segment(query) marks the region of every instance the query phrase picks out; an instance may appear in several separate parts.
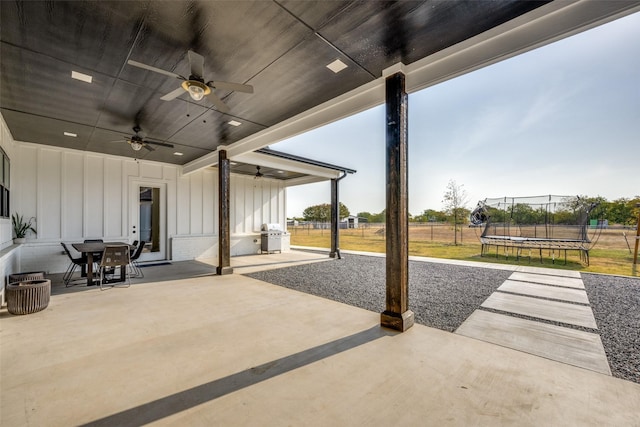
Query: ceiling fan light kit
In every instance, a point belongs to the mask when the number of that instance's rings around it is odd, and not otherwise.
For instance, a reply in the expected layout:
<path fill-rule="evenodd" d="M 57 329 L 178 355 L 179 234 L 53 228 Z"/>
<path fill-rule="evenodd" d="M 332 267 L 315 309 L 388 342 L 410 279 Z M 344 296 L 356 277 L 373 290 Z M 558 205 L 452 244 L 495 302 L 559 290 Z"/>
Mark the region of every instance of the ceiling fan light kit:
<path fill-rule="evenodd" d="M 142 130 L 137 124 L 132 128 L 135 133 L 132 137 L 125 137 L 125 142 L 129 144 L 132 149 L 137 152 L 144 148 L 149 151 L 156 151 L 152 146 L 153 145 L 171 148 L 175 147 L 171 144 L 163 142 L 152 141 L 146 140 L 139 134 Z M 110 141 L 113 142 L 120 142 L 123 140 Z"/>
<path fill-rule="evenodd" d="M 202 100 L 205 95 L 210 95 L 211 91 L 210 87 L 209 87 L 203 83 L 196 80 L 187 80 L 182 83 L 182 88 L 186 90 L 194 101 L 198 101 Z"/>

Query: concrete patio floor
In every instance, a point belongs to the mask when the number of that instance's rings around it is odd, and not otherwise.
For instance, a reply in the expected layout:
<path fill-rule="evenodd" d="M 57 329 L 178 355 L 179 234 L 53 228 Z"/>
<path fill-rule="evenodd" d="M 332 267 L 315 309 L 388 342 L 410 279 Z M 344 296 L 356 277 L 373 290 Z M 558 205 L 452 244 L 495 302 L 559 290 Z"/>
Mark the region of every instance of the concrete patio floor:
<path fill-rule="evenodd" d="M 92 425 L 121 426 L 149 424 L 202 426 L 363 425 L 397 424 L 402 425 L 639 425 L 640 384 L 418 324 L 403 334 L 379 328 L 379 314 L 249 278 L 241 273 L 305 262 L 328 261 L 326 255 L 293 251 L 289 253 L 231 258 L 235 275 L 214 276 L 207 262 L 180 262 L 144 268 L 145 279 L 135 279 L 131 288 L 102 290 L 92 287 L 55 288 L 48 309 L 26 316 L 11 316 L 4 307 L 0 312 L 0 426 L 44 425 L 49 426 Z"/>

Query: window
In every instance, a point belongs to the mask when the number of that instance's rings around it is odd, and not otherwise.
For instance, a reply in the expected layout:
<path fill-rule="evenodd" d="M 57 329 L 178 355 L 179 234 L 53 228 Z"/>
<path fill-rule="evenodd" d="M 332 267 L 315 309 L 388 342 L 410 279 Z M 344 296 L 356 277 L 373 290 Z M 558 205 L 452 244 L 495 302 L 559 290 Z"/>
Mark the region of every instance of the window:
<path fill-rule="evenodd" d="M 10 177 L 10 161 L 8 157 L 4 151 L 0 148 L 0 217 L 4 218 L 8 218 L 10 215 L 9 199 Z"/>

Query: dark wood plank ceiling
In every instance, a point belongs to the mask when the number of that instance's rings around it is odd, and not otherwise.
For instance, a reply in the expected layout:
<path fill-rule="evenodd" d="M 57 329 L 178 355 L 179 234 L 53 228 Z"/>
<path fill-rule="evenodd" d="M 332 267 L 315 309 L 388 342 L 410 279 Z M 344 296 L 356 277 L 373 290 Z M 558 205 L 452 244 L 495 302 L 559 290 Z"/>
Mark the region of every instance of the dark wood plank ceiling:
<path fill-rule="evenodd" d="M 6 123 L 17 140 L 180 164 L 188 162 L 280 122 L 380 77 L 384 69 L 399 62 L 409 64 L 540 7 L 548 1 L 477 0 L 469 1 L 441 0 L 415 1 L 309 1 L 283 0 L 275 1 L 0 1 L 1 25 L 1 66 L 0 107 Z M 216 110 L 207 98 L 196 103 L 185 94 L 169 102 L 159 98 L 179 86 L 179 80 L 126 64 L 130 59 L 185 76 L 190 75 L 187 54 L 189 48 L 205 57 L 205 79 L 253 84 L 254 94 L 215 90 L 231 110 L 227 115 Z M 138 123 L 147 139 L 175 144 L 174 149 L 160 147 L 152 152 L 134 152 L 124 140 Z M 338 58 L 349 67 L 336 74 L 325 67 Z M 92 84 L 70 78 L 72 70 L 93 76 Z M 62 135 L 66 131 L 78 134 L 75 138 Z M 239 121 L 241 126 L 229 125 L 230 120 Z M 173 156 L 173 151 L 184 152 L 184 156 Z"/>

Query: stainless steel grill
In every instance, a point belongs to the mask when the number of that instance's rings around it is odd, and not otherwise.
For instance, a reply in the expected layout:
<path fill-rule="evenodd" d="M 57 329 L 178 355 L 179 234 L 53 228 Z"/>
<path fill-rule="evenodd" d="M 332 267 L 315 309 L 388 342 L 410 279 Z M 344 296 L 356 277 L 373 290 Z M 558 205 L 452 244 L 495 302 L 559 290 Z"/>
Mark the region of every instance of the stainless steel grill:
<path fill-rule="evenodd" d="M 261 253 L 269 253 L 277 251 L 282 252 L 282 230 L 280 224 L 266 224 L 266 223 L 262 225 L 261 234 Z"/>

